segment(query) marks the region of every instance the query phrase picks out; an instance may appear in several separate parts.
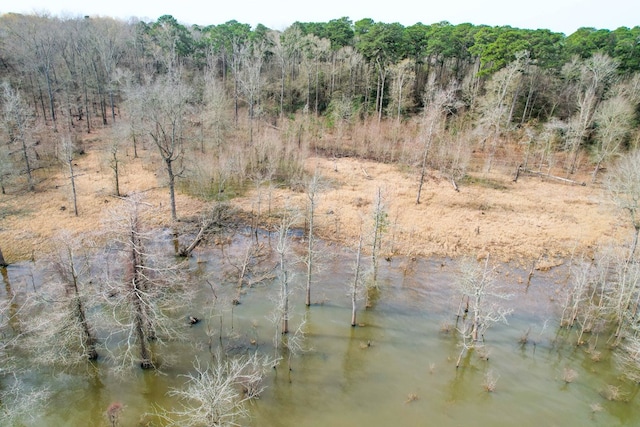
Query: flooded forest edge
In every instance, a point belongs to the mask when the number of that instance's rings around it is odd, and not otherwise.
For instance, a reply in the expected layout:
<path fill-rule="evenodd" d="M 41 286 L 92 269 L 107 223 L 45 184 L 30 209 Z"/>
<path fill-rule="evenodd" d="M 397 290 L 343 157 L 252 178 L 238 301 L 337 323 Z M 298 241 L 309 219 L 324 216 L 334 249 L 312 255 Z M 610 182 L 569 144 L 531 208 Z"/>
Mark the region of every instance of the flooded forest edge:
<path fill-rule="evenodd" d="M 515 406 L 524 415 L 527 391 L 516 386 L 513 371 L 527 365 L 532 376 L 530 393 L 548 394 L 546 420 L 567 420 L 552 409 L 567 403 L 572 419 L 599 425 L 633 425 L 640 417 L 634 406 L 640 378 L 640 269 L 637 258 L 640 188 L 640 83 L 638 29 L 597 30 L 586 27 L 569 36 L 548 31 L 442 23 L 410 26 L 344 18 L 322 23 L 296 23 L 281 32 L 231 21 L 217 26 L 184 26 L 168 15 L 151 22 L 6 14 L 1 16 L 0 268 L 4 285 L 0 306 L 0 421 L 9 425 L 271 425 L 278 420 L 291 426 L 305 419 L 290 402 L 306 402 L 320 423 L 336 423 L 314 405 L 333 404 L 344 417 L 349 404 L 366 408 L 375 403 L 408 424 L 444 407 L 442 425 L 461 423 L 454 410 L 490 409 L 479 422 L 492 425 L 494 413 L 515 404 L 501 386 L 523 399 Z M 405 374 L 412 370 L 442 388 L 426 391 Z M 327 387 L 315 403 L 300 397 L 313 386 Z M 380 412 L 364 410 L 352 413 L 375 424 Z M 68 398 L 79 402 L 70 415 L 61 410 Z M 381 388 L 395 392 L 400 406 L 393 406 Z M 482 398 L 461 385 L 476 382 Z"/>

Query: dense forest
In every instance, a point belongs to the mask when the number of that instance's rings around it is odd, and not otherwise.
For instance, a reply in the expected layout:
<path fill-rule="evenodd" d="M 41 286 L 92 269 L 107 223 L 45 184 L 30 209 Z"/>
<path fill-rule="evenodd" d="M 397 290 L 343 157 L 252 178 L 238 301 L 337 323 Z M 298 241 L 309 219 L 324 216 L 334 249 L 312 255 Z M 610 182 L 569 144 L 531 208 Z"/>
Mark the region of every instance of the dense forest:
<path fill-rule="evenodd" d="M 528 153 L 524 161 L 550 166 L 558 153 L 568 176 L 587 158 L 594 168 L 594 181 L 601 165 L 626 146 L 635 145 L 640 93 L 640 27 L 608 29 L 582 28 L 568 36 L 543 29 L 535 30 L 442 22 L 407 26 L 364 19 L 354 22 L 345 17 L 325 22 L 296 22 L 282 32 L 234 21 L 204 27 L 183 25 L 167 14 L 152 23 L 88 17 L 60 18 L 50 16 L 6 14 L 0 18 L 0 61 L 3 90 L 3 166 L 0 175 L 3 186 L 19 173 L 33 190 L 32 168 L 57 149 L 47 142 L 53 133 L 92 132 L 94 127 L 115 124 L 119 115 L 126 116 L 132 141 L 155 134 L 147 129 L 149 122 L 172 122 L 172 138 L 154 142 L 181 148 L 163 155 L 166 165 L 182 161 L 184 140 L 188 134 L 191 148 L 213 143 L 220 159 L 225 139 L 253 143 L 255 131 L 265 124 L 285 131 L 285 138 L 330 155 L 357 155 L 379 160 L 437 167 L 453 176 L 460 167 L 460 151 L 480 149 L 485 153 L 487 170 L 506 143 L 519 143 Z M 290 175 L 292 164 L 281 157 L 277 175 Z M 245 177 L 219 174 L 214 181 L 242 181 Z M 377 126 L 377 130 L 358 135 L 354 125 Z M 243 164 L 233 170 L 246 172 L 256 165 Z M 450 146 L 457 146 L 457 157 L 451 154 Z"/>

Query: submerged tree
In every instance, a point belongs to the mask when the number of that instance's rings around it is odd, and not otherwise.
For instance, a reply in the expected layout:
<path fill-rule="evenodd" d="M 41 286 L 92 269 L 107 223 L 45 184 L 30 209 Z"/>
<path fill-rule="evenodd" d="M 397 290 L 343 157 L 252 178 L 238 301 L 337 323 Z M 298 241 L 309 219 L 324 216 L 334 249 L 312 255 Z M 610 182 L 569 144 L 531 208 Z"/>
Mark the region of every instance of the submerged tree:
<path fill-rule="evenodd" d="M 306 282 L 305 304 L 307 307 L 311 305 L 311 291 L 312 277 L 314 270 L 316 267 L 316 252 L 315 245 L 316 241 L 315 232 L 315 212 L 318 192 L 320 188 L 320 178 L 317 169 L 313 176 L 308 181 L 306 187 L 306 192 L 308 204 L 307 215 L 307 222 L 308 226 L 307 231 L 307 254 L 305 262 L 307 267 Z"/>
<path fill-rule="evenodd" d="M 371 248 L 372 281 L 372 285 L 376 286 L 378 270 L 378 264 L 382 243 L 382 238 L 389 224 L 388 220 L 388 216 L 384 202 L 381 188 L 378 188 L 373 213 L 373 224 Z"/>
<path fill-rule="evenodd" d="M 255 353 L 251 355 L 235 357 L 218 354 L 210 366 L 202 367 L 198 361 L 194 364 L 194 372 L 185 376 L 187 381 L 182 388 L 170 390 L 169 395 L 178 399 L 183 407 L 171 411 L 167 411 L 166 416 L 170 421 L 170 425 L 181 426 L 205 426 L 218 427 L 239 425 L 239 420 L 249 415 L 246 402 L 259 397 L 266 387 L 263 381 L 265 373 L 274 363 L 268 358 Z"/>
<path fill-rule="evenodd" d="M 296 212 L 284 211 L 278 229 L 278 239 L 275 250 L 278 257 L 278 285 L 277 294 L 274 298 L 275 306 L 269 317 L 275 327 L 274 344 L 274 360 L 279 360 L 281 353 L 287 354 L 287 360 L 290 373 L 292 357 L 302 350 L 302 343 L 304 339 L 304 327 L 306 319 L 302 320 L 297 329 L 291 335 L 290 330 L 290 322 L 292 315 L 290 306 L 291 286 L 292 277 L 291 272 L 292 265 L 291 242 L 291 228 L 299 218 Z"/>
<path fill-rule="evenodd" d="M 278 230 L 278 239 L 276 247 L 276 251 L 278 259 L 279 292 L 276 301 L 276 307 L 274 311 L 274 322 L 276 325 L 276 331 L 279 330 L 280 334 L 285 334 L 289 333 L 289 322 L 290 316 L 289 299 L 291 294 L 290 283 L 291 279 L 290 264 L 291 238 L 290 234 L 291 228 L 296 220 L 296 216 L 289 212 L 285 212 L 282 216 Z M 276 347 L 279 340 L 276 333 Z M 277 328 L 279 323 L 280 329 Z"/>
<path fill-rule="evenodd" d="M 38 362 L 47 365 L 59 365 L 64 367 L 77 366 L 89 360 L 98 359 L 98 341 L 96 333 L 89 316 L 98 301 L 96 288 L 94 287 L 89 256 L 87 249 L 87 243 L 78 238 L 74 238 L 68 232 L 64 232 L 55 239 L 56 250 L 50 262 L 52 275 L 46 286 L 41 287 L 30 299 L 27 310 L 30 321 L 25 323 L 32 349 Z"/>
<path fill-rule="evenodd" d="M 483 265 L 479 261 L 466 260 L 461 263 L 461 276 L 457 286 L 461 295 L 461 306 L 459 310 L 457 330 L 462 338 L 462 348 L 456 363 L 457 368 L 460 364 L 463 356 L 469 349 L 476 349 L 484 346 L 484 333 L 493 324 L 500 321 L 507 323 L 506 317 L 513 310 L 501 306 L 500 302 L 510 298 L 509 294 L 500 289 L 495 279 L 495 271 L 489 264 L 488 255 Z M 464 303 L 465 309 L 461 310 Z"/>
<path fill-rule="evenodd" d="M 112 308 L 115 323 L 114 331 L 108 339 L 115 341 L 118 347 L 115 356 L 123 368 L 135 360 L 144 369 L 154 368 L 158 366 L 158 359 L 154 349 L 169 340 L 179 339 L 182 335 L 181 330 L 185 326 L 177 316 L 177 312 L 185 307 L 190 295 L 183 282 L 181 264 L 176 264 L 174 259 L 157 255 L 149 249 L 155 233 L 145 228 L 144 222 L 149 206 L 142 201 L 140 195 L 132 195 L 119 210 L 112 210 L 109 227 L 114 234 L 112 238 L 114 245 L 110 249 L 116 256 L 117 262 L 108 264 L 121 266 L 107 273 L 106 301 Z"/>
<path fill-rule="evenodd" d="M 357 325 L 357 302 L 360 297 L 361 289 L 361 283 L 362 279 L 361 274 L 361 264 L 363 240 L 362 233 L 361 231 L 360 235 L 356 257 L 354 272 L 354 277 L 350 287 L 351 307 L 352 305 L 351 316 L 351 326 L 354 327 Z"/>

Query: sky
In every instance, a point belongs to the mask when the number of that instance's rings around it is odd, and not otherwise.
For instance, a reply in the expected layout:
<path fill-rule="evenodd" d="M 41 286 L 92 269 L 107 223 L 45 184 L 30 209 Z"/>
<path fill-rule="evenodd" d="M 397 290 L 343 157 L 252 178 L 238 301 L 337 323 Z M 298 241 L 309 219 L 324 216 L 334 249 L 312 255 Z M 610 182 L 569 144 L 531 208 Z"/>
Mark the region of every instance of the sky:
<path fill-rule="evenodd" d="M 96 1 L 92 0 L 19 0 L 10 5 L 0 5 L 0 14 L 11 12 L 28 14 L 46 12 L 56 16 L 107 16 L 126 20 L 133 17 L 149 22 L 163 15 L 171 15 L 184 25 L 217 25 L 233 19 L 255 27 L 259 23 L 276 30 L 283 30 L 296 21 L 305 22 L 324 22 L 346 16 L 354 22 L 363 18 L 370 18 L 377 22 L 391 23 L 398 22 L 404 26 L 409 26 L 419 22 L 426 24 L 447 21 L 453 24 L 470 23 L 476 25 L 509 25 L 516 28 L 537 29 L 542 28 L 569 35 L 582 26 L 613 30 L 621 26 L 632 27 L 640 25 L 640 3 L 636 0 L 541 0 L 529 1 L 507 0 L 390 0 L 328 0 L 297 2 L 286 0 L 109 0 Z"/>

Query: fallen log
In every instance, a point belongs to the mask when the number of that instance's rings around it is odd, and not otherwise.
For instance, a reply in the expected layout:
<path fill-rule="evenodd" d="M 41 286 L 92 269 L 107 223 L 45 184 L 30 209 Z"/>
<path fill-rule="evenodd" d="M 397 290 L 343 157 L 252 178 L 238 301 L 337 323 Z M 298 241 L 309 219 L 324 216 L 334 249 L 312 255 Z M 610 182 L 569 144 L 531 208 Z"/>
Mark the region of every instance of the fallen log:
<path fill-rule="evenodd" d="M 230 208 L 224 204 L 218 204 L 213 209 L 209 214 L 209 215 L 201 219 L 200 227 L 198 232 L 190 244 L 186 247 L 181 248 L 178 252 L 179 257 L 189 257 L 194 249 L 204 240 L 205 240 L 210 233 L 214 228 L 221 229 L 225 228 L 225 227 L 229 221 L 230 213 Z"/>
<path fill-rule="evenodd" d="M 545 173 L 524 169 L 523 172 L 532 175 L 539 176 L 539 177 L 551 179 L 566 183 L 573 185 L 586 186 L 586 182 L 580 182 L 566 178 L 560 177 Z"/>

